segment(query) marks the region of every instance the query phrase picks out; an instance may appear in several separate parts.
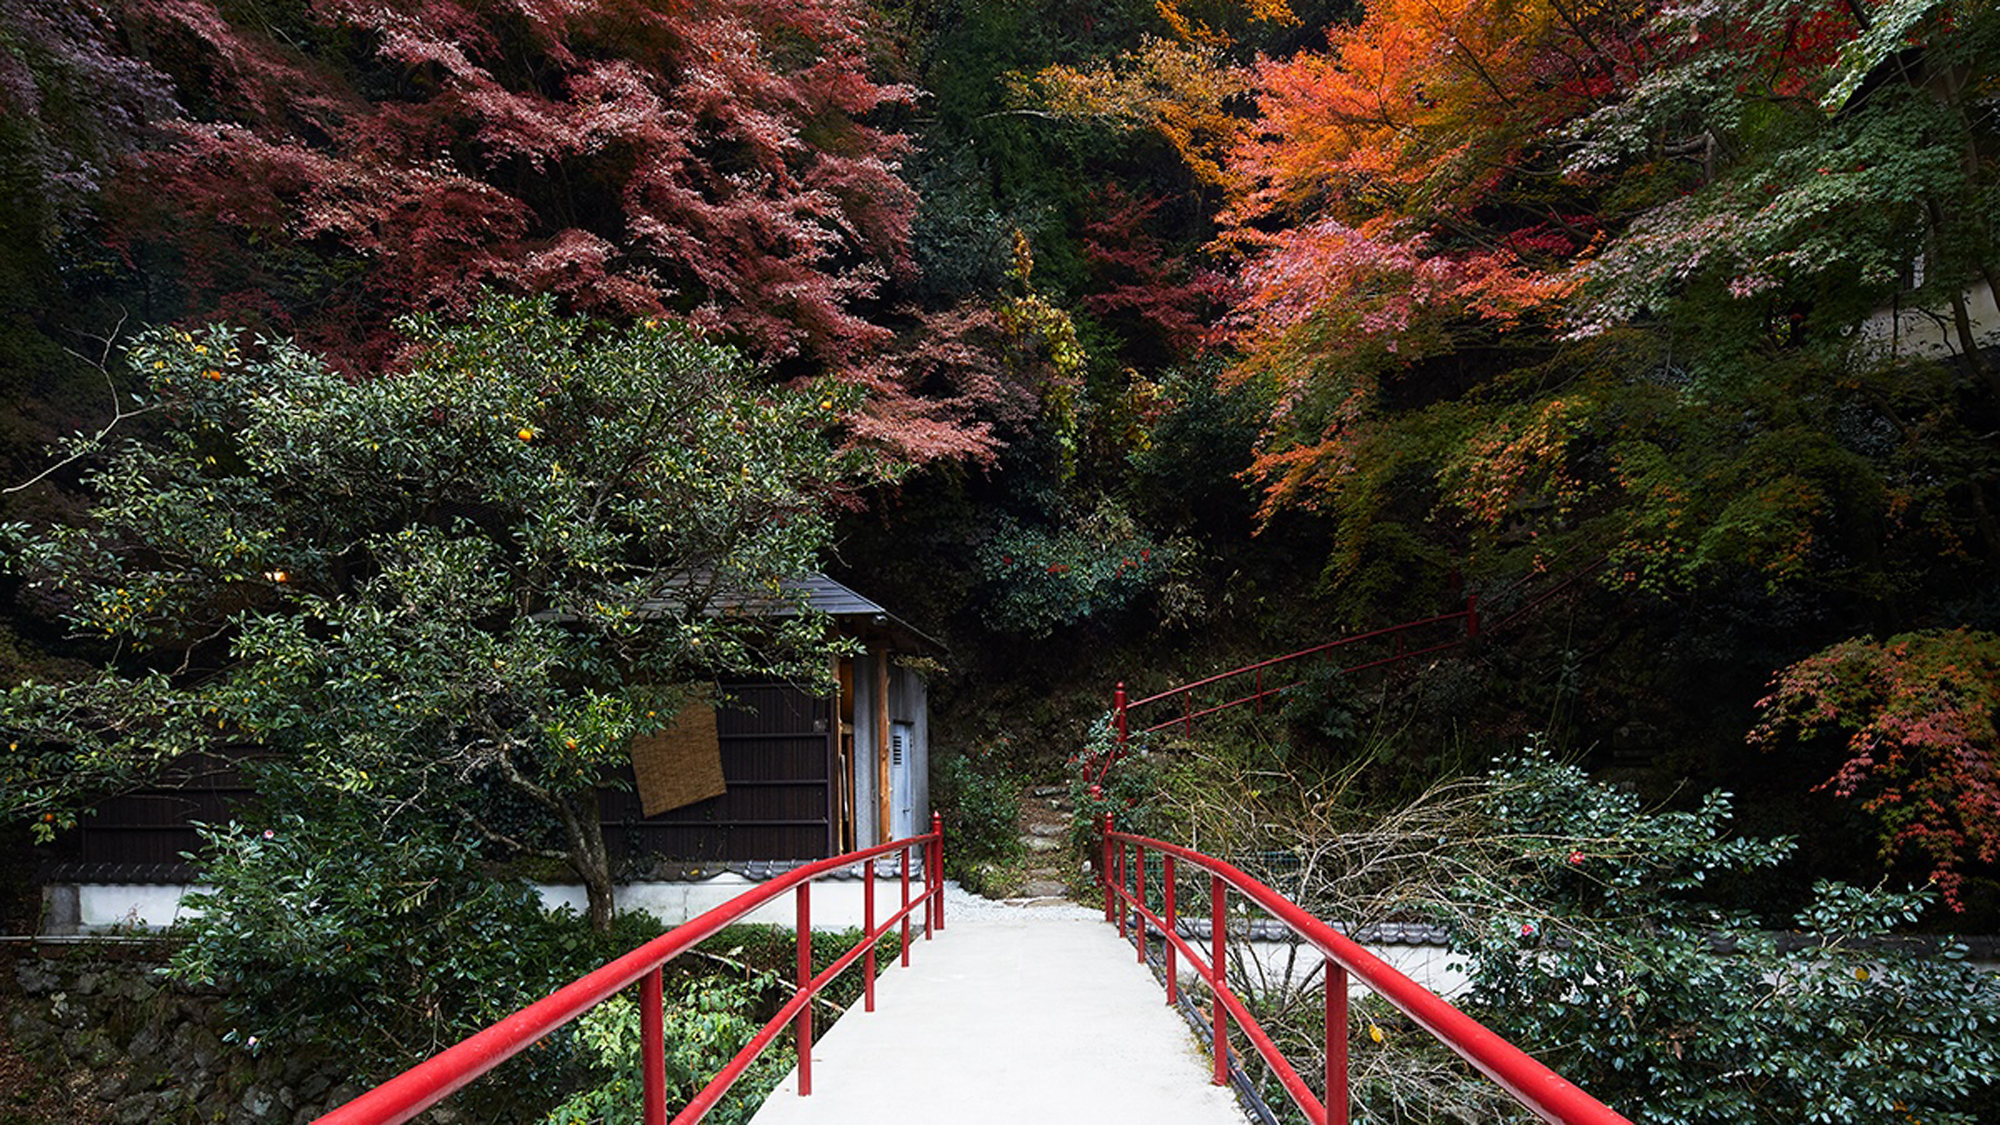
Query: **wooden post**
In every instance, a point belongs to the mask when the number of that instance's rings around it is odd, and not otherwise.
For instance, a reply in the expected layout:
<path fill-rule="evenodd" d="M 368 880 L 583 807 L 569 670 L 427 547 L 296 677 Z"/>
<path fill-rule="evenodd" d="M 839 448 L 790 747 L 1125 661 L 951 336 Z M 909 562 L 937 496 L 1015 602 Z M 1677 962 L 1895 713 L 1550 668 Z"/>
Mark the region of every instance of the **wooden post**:
<path fill-rule="evenodd" d="M 891 797 L 892 777 L 890 765 L 891 728 L 889 712 L 889 663 L 887 650 L 878 650 L 876 654 L 876 693 L 877 713 L 875 718 L 876 734 L 878 826 L 877 843 L 883 843 L 892 839 L 891 813 Z"/>

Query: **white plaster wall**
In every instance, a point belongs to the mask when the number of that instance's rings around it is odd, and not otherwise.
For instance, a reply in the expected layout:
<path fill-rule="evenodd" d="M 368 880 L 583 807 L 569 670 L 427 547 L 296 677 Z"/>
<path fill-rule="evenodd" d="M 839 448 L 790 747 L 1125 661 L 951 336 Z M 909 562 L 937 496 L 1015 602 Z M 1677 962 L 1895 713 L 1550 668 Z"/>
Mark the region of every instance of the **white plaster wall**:
<path fill-rule="evenodd" d="M 688 921 L 758 885 L 742 876 L 725 873 L 700 882 L 668 882 L 624 884 L 615 889 L 618 909 L 647 911 L 669 926 Z M 861 879 L 813 882 L 810 894 L 811 924 L 814 930 L 862 929 L 866 903 Z M 743 923 L 793 927 L 796 916 L 796 892 L 786 892 L 739 920 Z M 587 899 L 582 885 L 536 885 L 544 904 L 552 908 L 566 906 L 583 913 Z M 877 923 L 902 905 L 900 880 L 877 878 L 875 895 Z M 925 884 L 913 873 L 910 893 L 913 902 L 921 896 Z M 914 923 L 921 924 L 923 913 L 921 906 L 913 915 Z"/>
<path fill-rule="evenodd" d="M 1316 992 L 1320 989 L 1322 957 L 1314 948 L 1279 942 L 1231 943 L 1232 964 L 1261 989 Z M 1369 953 L 1428 990 L 1450 1001 L 1464 993 L 1469 986 L 1469 977 L 1458 959 L 1439 946 L 1387 944 L 1362 946 Z M 1358 998 L 1372 991 L 1357 979 L 1350 977 L 1349 996 Z"/>
<path fill-rule="evenodd" d="M 1961 351 L 1951 308 L 1949 304 L 1936 308 L 1880 309 L 1859 328 L 1856 351 L 1862 359 L 1874 361 L 1896 356 L 1943 358 L 1958 355 Z M 1973 337 L 1982 348 L 2000 341 L 2000 310 L 1990 287 L 1981 282 L 1968 289 L 1965 295 Z"/>
<path fill-rule="evenodd" d="M 79 932 L 90 933 L 138 929 L 164 929 L 180 919 L 198 917 L 200 911 L 181 905 L 184 894 L 210 891 L 211 887 L 138 884 L 102 884 L 77 887 Z"/>

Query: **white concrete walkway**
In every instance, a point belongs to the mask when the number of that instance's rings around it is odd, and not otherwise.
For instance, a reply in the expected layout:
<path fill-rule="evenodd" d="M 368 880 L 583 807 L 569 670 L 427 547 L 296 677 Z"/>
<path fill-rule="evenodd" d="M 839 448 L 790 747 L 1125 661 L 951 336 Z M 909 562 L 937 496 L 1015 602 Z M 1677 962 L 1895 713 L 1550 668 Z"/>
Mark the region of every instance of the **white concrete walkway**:
<path fill-rule="evenodd" d="M 1185 1022 L 1165 1004 L 1163 991 L 1101 915 L 1073 905 L 1010 907 L 948 904 L 947 927 L 927 943 L 913 931 L 911 966 L 890 968 L 878 979 L 876 1012 L 866 1013 L 858 1003 L 819 1038 L 813 1050 L 813 1094 L 798 1097 L 796 1070 L 769 1098 L 751 1125 L 871 1125 L 900 1120 L 972 1125 L 1103 1125 L 1107 1122 L 1144 1121 L 1152 1125 L 1244 1125 L 1245 1119 L 1228 1088 L 1210 1085 L 1210 1065 Z"/>

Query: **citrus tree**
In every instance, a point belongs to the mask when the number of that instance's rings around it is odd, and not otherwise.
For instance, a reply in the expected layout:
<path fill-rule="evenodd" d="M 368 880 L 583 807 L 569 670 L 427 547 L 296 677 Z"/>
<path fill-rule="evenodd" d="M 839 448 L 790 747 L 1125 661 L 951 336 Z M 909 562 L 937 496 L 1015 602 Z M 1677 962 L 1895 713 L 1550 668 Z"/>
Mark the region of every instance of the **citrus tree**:
<path fill-rule="evenodd" d="M 96 795 L 135 784 L 187 753 L 255 747 L 296 767 L 328 796 L 378 800 L 386 824 L 412 806 L 452 807 L 484 837 L 562 860 L 588 888 L 592 924 L 602 930 L 613 916 L 610 868 L 596 809 L 596 789 L 633 737 L 671 722 L 687 683 L 731 672 L 824 676 L 827 632 L 802 606 L 759 617 L 719 612 L 748 593 L 782 608 L 781 579 L 810 571 L 828 536 L 827 501 L 850 477 L 827 432 L 846 401 L 760 389 L 736 354 L 656 320 L 617 330 L 554 315 L 548 301 L 490 301 L 463 325 L 416 319 L 401 371 L 351 382 L 299 347 L 218 328 L 143 336 L 128 355 L 165 423 L 156 437 L 116 445 L 86 480 L 94 501 L 85 519 L 44 529 L 9 526 L 10 556 L 37 596 L 53 601 L 76 633 L 102 641 L 107 659 L 94 675 L 14 685 L 4 700 L 4 812 L 30 818 L 46 836 L 71 823 Z M 498 794 L 537 815 L 491 816 Z"/>

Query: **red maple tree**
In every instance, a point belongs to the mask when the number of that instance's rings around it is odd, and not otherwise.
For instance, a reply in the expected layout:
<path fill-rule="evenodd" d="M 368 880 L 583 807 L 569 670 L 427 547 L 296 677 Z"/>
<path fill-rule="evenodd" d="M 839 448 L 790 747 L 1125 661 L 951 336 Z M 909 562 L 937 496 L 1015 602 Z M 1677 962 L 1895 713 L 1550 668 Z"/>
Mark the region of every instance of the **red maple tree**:
<path fill-rule="evenodd" d="M 198 311 L 258 317 L 351 364 L 371 364 L 388 354 L 392 317 L 415 310 L 462 310 L 482 288 L 558 293 L 572 310 L 629 316 L 677 313 L 739 341 L 763 360 L 838 365 L 881 343 L 888 334 L 858 310 L 893 272 L 905 269 L 914 195 L 898 172 L 906 141 L 887 121 L 913 91 L 879 77 L 866 7 L 855 0 L 715 0 L 701 5 L 594 0 L 562 5 L 422 0 L 401 6 L 306 0 L 259 6 L 255 18 L 213 0 L 143 0 L 123 7 L 124 32 L 173 83 L 185 113 L 161 124 L 166 140 L 143 156 L 124 196 L 124 231 L 171 247 L 185 263 Z"/>

